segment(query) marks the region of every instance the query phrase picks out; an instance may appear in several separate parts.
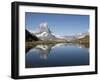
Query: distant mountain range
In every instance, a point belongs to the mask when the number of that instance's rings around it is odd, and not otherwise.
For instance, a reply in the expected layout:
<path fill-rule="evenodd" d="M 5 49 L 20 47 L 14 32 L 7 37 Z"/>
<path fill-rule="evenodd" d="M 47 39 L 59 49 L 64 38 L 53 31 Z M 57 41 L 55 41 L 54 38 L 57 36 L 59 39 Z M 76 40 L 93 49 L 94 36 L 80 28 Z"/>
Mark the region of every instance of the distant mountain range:
<path fill-rule="evenodd" d="M 81 33 L 79 33 L 74 35 L 68 36 L 69 35 L 63 36 L 58 35 L 54 34 L 50 29 L 49 30 L 48 23 L 44 22 L 45 23 L 41 23 L 39 26 L 39 28 L 38 32 L 32 32 L 26 29 L 26 40 L 31 40 L 32 39 L 36 41 L 39 40 L 65 40 L 69 41 L 82 39 L 86 37 L 87 36 L 89 36 L 89 32 Z"/>
<path fill-rule="evenodd" d="M 74 35 L 68 36 L 64 36 L 64 40 L 65 39 L 69 41 L 80 39 L 84 38 L 85 36 L 89 36 L 89 33 L 87 32 L 83 33 L 79 33 Z"/>

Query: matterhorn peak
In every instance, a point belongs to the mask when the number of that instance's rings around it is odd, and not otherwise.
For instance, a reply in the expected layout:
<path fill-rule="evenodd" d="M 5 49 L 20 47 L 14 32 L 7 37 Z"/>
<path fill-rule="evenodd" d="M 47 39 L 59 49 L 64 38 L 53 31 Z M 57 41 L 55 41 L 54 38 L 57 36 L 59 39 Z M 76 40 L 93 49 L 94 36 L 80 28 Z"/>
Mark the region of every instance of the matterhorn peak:
<path fill-rule="evenodd" d="M 46 22 L 42 22 L 41 24 L 40 22 L 40 27 L 48 27 L 48 23 Z"/>
<path fill-rule="evenodd" d="M 39 29 L 40 27 L 40 32 L 46 32 L 50 33 L 50 29 L 48 27 L 48 23 L 46 22 L 42 22 L 41 24 L 40 22 Z"/>
<path fill-rule="evenodd" d="M 39 31 L 36 33 L 34 33 L 36 36 L 42 40 L 48 40 L 57 38 L 53 35 L 48 26 L 48 23 L 47 22 L 43 22 L 39 24 Z"/>

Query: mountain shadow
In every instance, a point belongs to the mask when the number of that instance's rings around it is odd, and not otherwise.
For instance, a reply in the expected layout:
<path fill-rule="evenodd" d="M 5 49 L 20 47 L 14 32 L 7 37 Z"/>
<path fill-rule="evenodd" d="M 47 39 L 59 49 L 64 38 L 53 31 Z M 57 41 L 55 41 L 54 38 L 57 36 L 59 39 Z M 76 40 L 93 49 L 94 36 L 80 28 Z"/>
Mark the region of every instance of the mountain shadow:
<path fill-rule="evenodd" d="M 32 35 L 26 28 L 25 30 L 26 42 L 33 41 L 38 41 L 40 39 L 38 38 L 34 35 Z"/>

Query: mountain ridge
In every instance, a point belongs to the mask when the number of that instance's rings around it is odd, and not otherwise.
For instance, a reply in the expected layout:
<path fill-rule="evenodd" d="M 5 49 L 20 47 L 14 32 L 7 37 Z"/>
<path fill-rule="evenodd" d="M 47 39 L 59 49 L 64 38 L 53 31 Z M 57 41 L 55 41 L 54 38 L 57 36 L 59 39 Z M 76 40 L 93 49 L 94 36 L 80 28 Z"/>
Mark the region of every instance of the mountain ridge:
<path fill-rule="evenodd" d="M 37 32 L 32 32 L 28 31 L 34 36 L 35 36 L 41 40 L 66 40 L 69 41 L 76 40 L 86 37 L 84 36 L 89 36 L 89 32 L 80 33 L 73 35 L 69 36 L 67 35 L 63 36 L 57 35 L 52 32 L 48 26 L 48 23 L 46 22 L 42 22 L 44 23 L 40 23 L 39 27 L 39 31 Z"/>

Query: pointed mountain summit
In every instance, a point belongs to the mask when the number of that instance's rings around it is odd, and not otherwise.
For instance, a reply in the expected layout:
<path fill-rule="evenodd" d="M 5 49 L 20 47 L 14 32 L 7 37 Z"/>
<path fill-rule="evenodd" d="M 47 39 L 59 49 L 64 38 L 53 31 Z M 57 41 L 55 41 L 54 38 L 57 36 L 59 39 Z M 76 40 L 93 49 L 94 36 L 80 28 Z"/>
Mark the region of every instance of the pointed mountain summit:
<path fill-rule="evenodd" d="M 42 40 L 52 40 L 56 38 L 52 33 L 50 29 L 48 27 L 48 23 L 46 22 L 42 22 L 44 23 L 40 23 L 39 27 L 39 31 L 36 33 L 32 33 Z"/>
<path fill-rule="evenodd" d="M 40 30 L 40 32 L 44 32 L 51 33 L 50 29 L 48 27 L 48 23 L 44 22 L 45 23 L 41 23 L 39 26 Z"/>

